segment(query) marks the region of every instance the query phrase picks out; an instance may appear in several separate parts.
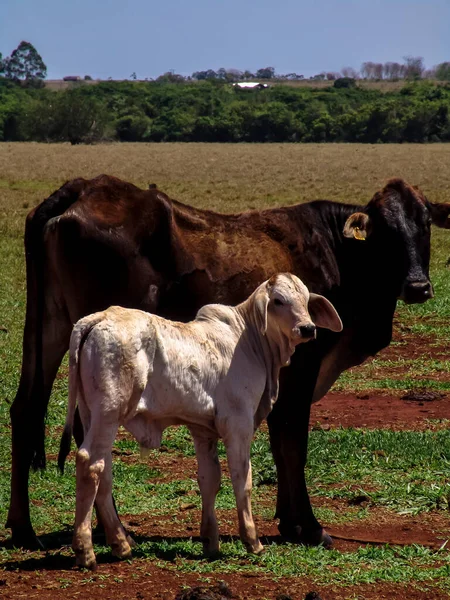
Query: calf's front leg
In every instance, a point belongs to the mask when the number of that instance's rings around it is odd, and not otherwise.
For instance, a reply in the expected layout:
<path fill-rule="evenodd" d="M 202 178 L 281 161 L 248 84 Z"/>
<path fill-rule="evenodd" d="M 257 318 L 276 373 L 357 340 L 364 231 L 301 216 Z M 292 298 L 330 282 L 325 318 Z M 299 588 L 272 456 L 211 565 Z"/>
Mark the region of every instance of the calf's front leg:
<path fill-rule="evenodd" d="M 249 425 L 248 429 L 244 431 L 237 426 L 231 427 L 232 431 L 224 440 L 226 448 L 229 468 L 236 500 L 239 524 L 239 531 L 241 540 L 249 553 L 260 554 L 264 549 L 258 537 L 256 527 L 253 519 L 251 507 L 252 473 L 250 458 L 250 449 L 253 432 L 253 420 Z"/>

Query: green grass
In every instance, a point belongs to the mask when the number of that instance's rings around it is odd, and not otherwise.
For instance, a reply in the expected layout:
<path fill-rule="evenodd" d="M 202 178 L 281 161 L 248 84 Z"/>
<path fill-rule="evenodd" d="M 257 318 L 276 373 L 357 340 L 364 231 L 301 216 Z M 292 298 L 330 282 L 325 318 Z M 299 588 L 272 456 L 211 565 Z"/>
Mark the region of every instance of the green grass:
<path fill-rule="evenodd" d="M 427 378 L 416 378 L 403 376 L 399 379 L 388 377 L 382 377 L 378 379 L 372 379 L 368 380 L 363 372 L 354 370 L 348 371 L 341 375 L 338 381 L 333 388 L 334 391 L 349 392 L 355 393 L 365 390 L 378 390 L 404 392 L 411 390 L 420 390 L 424 389 L 429 390 L 446 392 L 450 392 L 450 382 L 440 381 Z"/>

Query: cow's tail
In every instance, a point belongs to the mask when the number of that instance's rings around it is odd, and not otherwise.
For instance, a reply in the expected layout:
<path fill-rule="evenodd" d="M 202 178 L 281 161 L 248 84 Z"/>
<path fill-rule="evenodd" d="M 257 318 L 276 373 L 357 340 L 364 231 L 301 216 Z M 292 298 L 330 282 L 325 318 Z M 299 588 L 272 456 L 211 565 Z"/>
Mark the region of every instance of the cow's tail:
<path fill-rule="evenodd" d="M 32 465 L 34 469 L 45 469 L 45 421 L 48 399 L 44 393 L 43 364 L 43 334 L 42 325 L 44 309 L 44 281 L 46 266 L 44 239 L 45 229 L 50 220 L 63 214 L 78 198 L 86 182 L 82 178 L 67 183 L 55 192 L 28 215 L 25 230 L 25 248 L 27 279 L 27 300 L 26 317 L 23 344 L 23 361 L 33 361 L 34 371 L 32 382 L 26 380 L 22 377 L 17 396 L 26 395 L 32 398 L 32 402 L 28 416 L 32 433 L 29 437 L 29 443 L 32 447 Z M 27 388 L 31 383 L 31 389 Z"/>
<path fill-rule="evenodd" d="M 65 461 L 70 451 L 75 412 L 79 395 L 83 393 L 80 380 L 79 369 L 80 356 L 82 351 L 83 346 L 92 330 L 104 317 L 102 312 L 99 312 L 82 319 L 76 324 L 71 334 L 69 354 L 69 387 L 67 412 L 65 424 L 61 439 L 58 457 L 58 466 L 61 472 L 64 472 Z"/>

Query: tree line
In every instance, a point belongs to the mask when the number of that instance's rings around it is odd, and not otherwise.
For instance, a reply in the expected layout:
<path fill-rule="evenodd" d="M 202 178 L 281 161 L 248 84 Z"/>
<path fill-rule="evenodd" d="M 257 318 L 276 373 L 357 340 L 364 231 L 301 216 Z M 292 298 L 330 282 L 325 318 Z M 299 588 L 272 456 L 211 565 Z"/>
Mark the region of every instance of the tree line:
<path fill-rule="evenodd" d="M 310 77 L 309 80 L 324 80 L 333 81 L 343 77 L 348 78 L 381 81 L 381 80 L 396 81 L 402 80 L 415 81 L 422 79 L 434 79 L 444 81 L 450 81 L 450 62 L 443 62 L 431 68 L 426 68 L 422 57 L 405 56 L 403 63 L 393 62 L 378 63 L 369 61 L 362 64 L 359 70 L 352 67 L 343 67 L 340 72 L 324 71 Z M 306 79 L 303 75 L 295 73 L 277 74 L 272 66 L 257 70 L 256 73 L 234 69 L 226 69 L 222 68 L 217 71 L 211 69 L 195 72 L 188 78 L 172 73 L 166 73 L 159 77 L 168 80 L 184 80 L 189 79 L 200 80 L 215 79 L 233 82 L 256 79 L 264 80 L 291 81 L 298 81 Z"/>
<path fill-rule="evenodd" d="M 450 62 L 443 62 L 429 69 L 425 68 L 423 57 L 406 56 L 403 63 L 393 62 L 378 63 L 370 61 L 364 62 L 359 70 L 349 67 L 343 67 L 340 72 L 323 71 L 309 78 L 311 80 L 327 80 L 332 81 L 342 78 L 397 81 L 402 80 L 413 81 L 421 79 L 435 79 L 443 81 L 450 81 Z M 22 41 L 9 57 L 3 58 L 0 52 L 0 75 L 12 81 L 21 81 L 29 86 L 40 87 L 46 77 L 47 68 L 41 56 L 36 49 L 30 42 Z M 284 74 L 276 72 L 274 67 L 265 67 L 259 69 L 254 73 L 248 70 L 230 69 L 221 68 L 216 71 L 212 69 L 196 71 L 189 76 L 185 76 L 171 71 L 165 73 L 156 78 L 157 82 L 179 83 L 192 81 L 215 80 L 229 83 L 255 79 L 285 81 L 299 81 L 305 79 L 304 75 L 293 72 Z M 128 79 L 137 80 L 136 72 L 133 72 Z M 85 75 L 83 80 L 92 80 L 91 76 Z"/>
<path fill-rule="evenodd" d="M 278 84 L 263 90 L 253 91 L 237 89 L 225 82 L 212 80 L 179 84 L 164 82 L 103 82 L 90 86 L 81 85 L 57 92 L 44 88 L 26 87 L 7 79 L 0 79 L 0 139 L 7 141 L 30 140 L 48 142 L 90 143 L 105 140 L 133 141 L 234 142 L 422 142 L 450 141 L 450 84 L 439 85 L 425 81 L 408 83 L 398 91 L 386 92 L 356 87 L 352 79 L 339 79 L 329 88 L 295 87 Z"/>

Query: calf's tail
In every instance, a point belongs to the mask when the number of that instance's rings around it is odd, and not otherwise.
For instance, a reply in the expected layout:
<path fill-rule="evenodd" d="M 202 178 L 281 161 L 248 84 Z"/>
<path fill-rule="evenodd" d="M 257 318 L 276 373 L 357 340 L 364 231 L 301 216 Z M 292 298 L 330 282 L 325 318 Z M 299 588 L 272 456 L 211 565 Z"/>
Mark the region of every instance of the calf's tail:
<path fill-rule="evenodd" d="M 61 472 L 64 472 L 65 461 L 70 451 L 75 411 L 77 404 L 78 394 L 81 393 L 80 385 L 79 366 L 80 355 L 85 342 L 92 330 L 103 318 L 103 313 L 96 313 L 82 319 L 75 325 L 71 335 L 69 353 L 69 388 L 67 414 L 64 428 L 61 439 L 58 457 L 58 466 Z"/>

